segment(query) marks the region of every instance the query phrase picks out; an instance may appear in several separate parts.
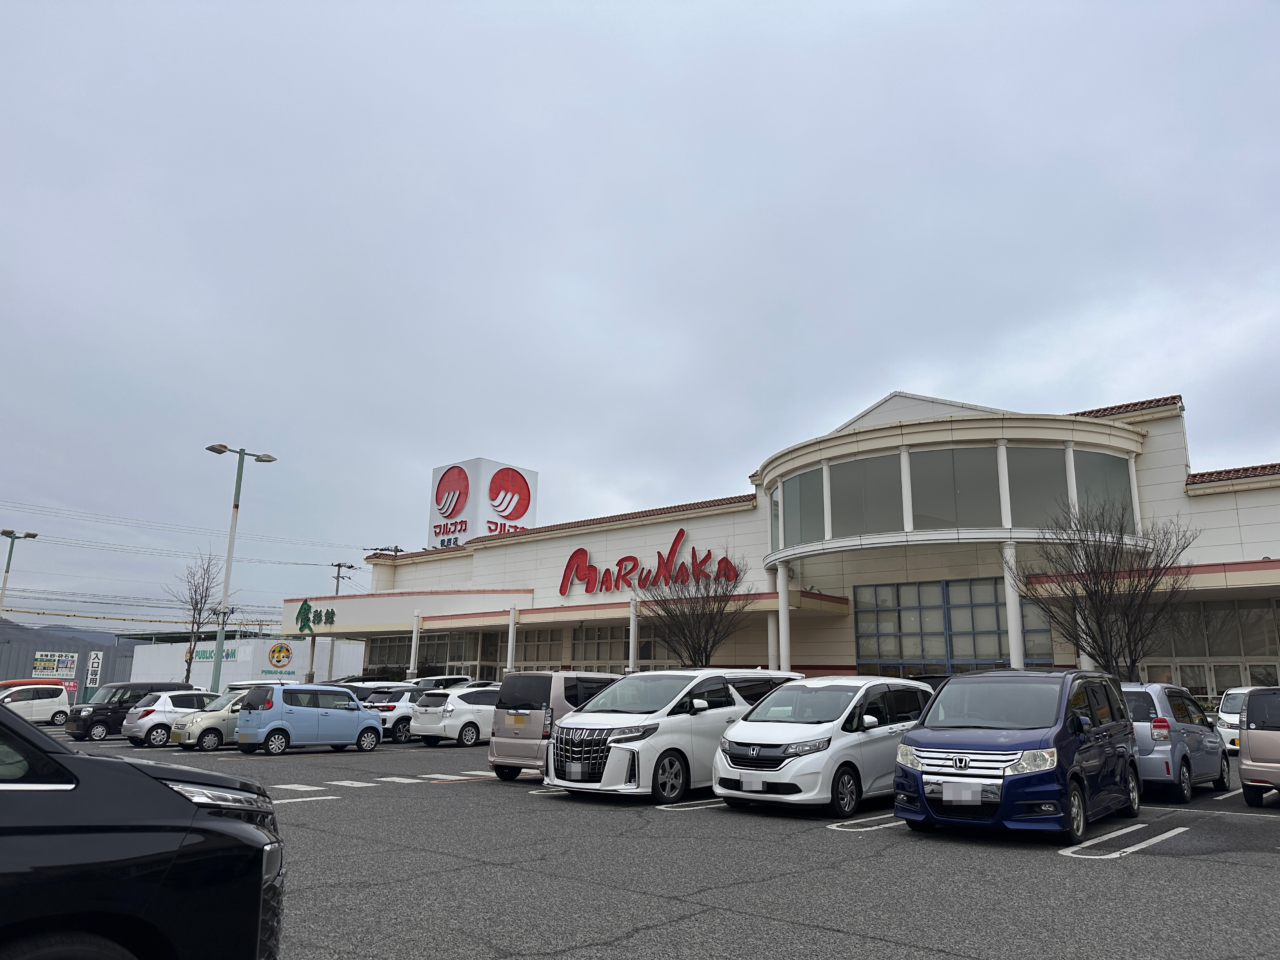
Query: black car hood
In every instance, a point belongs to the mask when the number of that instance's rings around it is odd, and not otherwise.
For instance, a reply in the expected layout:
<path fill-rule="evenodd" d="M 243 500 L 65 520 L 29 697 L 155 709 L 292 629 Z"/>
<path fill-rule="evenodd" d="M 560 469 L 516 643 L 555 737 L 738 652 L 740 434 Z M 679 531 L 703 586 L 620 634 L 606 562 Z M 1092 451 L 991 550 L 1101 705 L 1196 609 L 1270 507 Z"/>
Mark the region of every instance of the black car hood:
<path fill-rule="evenodd" d="M 157 780 L 170 780 L 239 790 L 265 796 L 269 796 L 263 786 L 255 781 L 215 772 L 181 765 L 130 758 L 121 758 L 121 762 L 126 763 Z"/>

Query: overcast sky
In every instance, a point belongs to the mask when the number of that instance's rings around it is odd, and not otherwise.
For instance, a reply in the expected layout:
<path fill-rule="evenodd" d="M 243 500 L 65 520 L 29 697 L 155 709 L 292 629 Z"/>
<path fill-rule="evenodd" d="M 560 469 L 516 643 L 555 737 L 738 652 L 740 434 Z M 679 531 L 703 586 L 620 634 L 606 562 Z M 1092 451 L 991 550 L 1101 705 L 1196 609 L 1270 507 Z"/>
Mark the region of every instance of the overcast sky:
<path fill-rule="evenodd" d="M 1280 56 L 1280 8 L 1273 3 L 439 2 L 70 3 L 2 1 L 0 5 L 0 384 L 6 412 L 0 458 L 0 524 L 54 536 L 171 550 L 226 549 L 222 534 L 189 535 L 22 512 L 17 503 L 225 530 L 235 463 L 203 451 L 218 441 L 279 457 L 246 469 L 242 532 L 352 545 L 333 549 L 245 541 L 244 557 L 358 563 L 366 546 L 427 544 L 431 467 L 479 455 L 539 471 L 541 523 L 746 492 L 748 476 L 771 451 L 827 431 L 894 389 L 1023 411 L 1059 412 L 1182 392 L 1195 470 L 1280 460 Z M 36 542 L 19 545 L 8 606 L 39 604 L 37 589 L 154 597 L 185 561 Z M 333 586 L 322 568 L 243 564 L 234 578 L 243 603 L 266 605 Z"/>

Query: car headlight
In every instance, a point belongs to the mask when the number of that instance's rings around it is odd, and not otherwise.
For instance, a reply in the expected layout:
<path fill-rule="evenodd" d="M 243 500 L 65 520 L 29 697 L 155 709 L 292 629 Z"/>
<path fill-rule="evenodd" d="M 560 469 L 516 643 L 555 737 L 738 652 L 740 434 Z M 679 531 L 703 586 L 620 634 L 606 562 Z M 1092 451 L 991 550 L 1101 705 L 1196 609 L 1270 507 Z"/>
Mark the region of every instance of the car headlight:
<path fill-rule="evenodd" d="M 660 726 L 656 723 L 639 726 L 632 726 L 616 728 L 610 732 L 607 740 L 609 744 L 638 741 L 647 738 L 657 731 Z"/>
<path fill-rule="evenodd" d="M 825 738 L 793 743 L 786 746 L 783 751 L 783 756 L 796 756 L 805 755 L 826 750 L 831 742 L 831 737 Z"/>
<path fill-rule="evenodd" d="M 87 717 L 93 712 L 91 707 L 86 707 L 81 709 L 80 713 L 82 717 Z"/>
<path fill-rule="evenodd" d="M 1226 729 L 1236 730 L 1239 729 L 1239 724 L 1221 720 L 1219 720 L 1218 725 Z"/>
<path fill-rule="evenodd" d="M 722 737 L 720 743 L 720 749 L 727 755 L 729 751 L 731 745 L 730 741 L 726 738 Z"/>
<path fill-rule="evenodd" d="M 905 744 L 899 743 L 897 750 L 897 754 L 896 761 L 900 764 L 911 769 L 922 770 L 922 765 L 920 761 L 917 757 L 913 747 Z"/>
<path fill-rule="evenodd" d="M 274 808 L 270 798 L 253 793 L 222 787 L 214 787 L 184 782 L 163 780 L 162 782 L 196 804 L 201 806 L 269 813 L 273 813 Z"/>
<path fill-rule="evenodd" d="M 1043 750 L 1032 750 L 1024 751 L 1020 759 L 1003 770 L 1005 776 L 1049 770 L 1057 766 L 1057 750 L 1052 748 Z"/>
<path fill-rule="evenodd" d="M 276 842 L 266 845 L 263 849 L 263 875 L 262 879 L 264 885 L 271 883 L 279 876 L 283 867 L 282 843 Z"/>

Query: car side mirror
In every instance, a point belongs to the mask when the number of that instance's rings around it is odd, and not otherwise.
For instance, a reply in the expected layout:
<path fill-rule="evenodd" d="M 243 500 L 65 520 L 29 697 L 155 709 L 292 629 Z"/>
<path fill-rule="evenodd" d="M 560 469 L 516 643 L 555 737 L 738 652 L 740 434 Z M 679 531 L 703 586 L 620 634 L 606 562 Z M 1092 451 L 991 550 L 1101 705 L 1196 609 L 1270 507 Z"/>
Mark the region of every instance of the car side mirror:
<path fill-rule="evenodd" d="M 1071 718 L 1071 733 L 1081 735 L 1090 733 L 1092 726 L 1091 719 L 1076 715 Z"/>
<path fill-rule="evenodd" d="M 234 705 L 236 706 L 232 706 L 230 712 L 234 714 L 240 712 L 242 706 L 238 705 Z"/>
<path fill-rule="evenodd" d="M 351 710 L 356 710 L 360 708 L 360 704 L 350 701 L 347 702 L 346 709 Z"/>
<path fill-rule="evenodd" d="M 709 703 L 704 699 L 696 698 L 692 700 L 692 706 L 691 713 L 696 714 L 709 710 Z"/>
<path fill-rule="evenodd" d="M 0 703 L 6 703 L 4 704 L 10 703 L 13 699 L 12 695 L 11 697 L 7 697 L 2 701 L 0 701 Z"/>
<path fill-rule="evenodd" d="M 879 726 L 878 718 L 873 715 L 864 715 L 861 724 L 863 730 L 870 730 Z"/>

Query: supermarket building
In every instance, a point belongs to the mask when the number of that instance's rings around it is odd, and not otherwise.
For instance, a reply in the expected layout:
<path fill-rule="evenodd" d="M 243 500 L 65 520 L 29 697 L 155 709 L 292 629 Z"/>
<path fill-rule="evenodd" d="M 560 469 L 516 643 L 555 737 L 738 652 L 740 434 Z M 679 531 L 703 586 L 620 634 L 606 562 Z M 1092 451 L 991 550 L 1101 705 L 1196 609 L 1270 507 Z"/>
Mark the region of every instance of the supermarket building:
<path fill-rule="evenodd" d="M 968 671 L 1000 664 L 1041 669 L 1077 663 L 1075 650 L 1059 640 L 1005 576 L 1005 562 L 1035 549 L 1041 527 L 1062 505 L 1118 500 L 1131 507 L 1138 537 L 1144 524 L 1177 516 L 1200 533 L 1188 554 L 1191 593 L 1171 633 L 1142 665 L 1144 678 L 1177 682 L 1205 697 L 1242 683 L 1276 683 L 1280 665 L 1277 626 L 1280 567 L 1280 464 L 1192 473 L 1180 395 L 1067 414 L 1026 414 L 895 392 L 832 431 L 770 455 L 750 477 L 751 493 L 574 522 L 509 530 L 434 550 L 369 556 L 373 586 L 368 594 L 299 598 L 284 603 L 283 630 L 294 633 L 301 603 L 333 611 L 332 624 L 316 624 L 314 633 L 363 640 L 370 671 L 462 672 L 497 679 L 508 669 L 645 670 L 676 666 L 668 650 L 636 621 L 632 590 L 654 577 L 714 575 L 725 561 L 744 568 L 749 624 L 719 649 L 715 662 L 739 667 L 780 666 L 811 674 L 856 673 L 895 676 Z"/>

